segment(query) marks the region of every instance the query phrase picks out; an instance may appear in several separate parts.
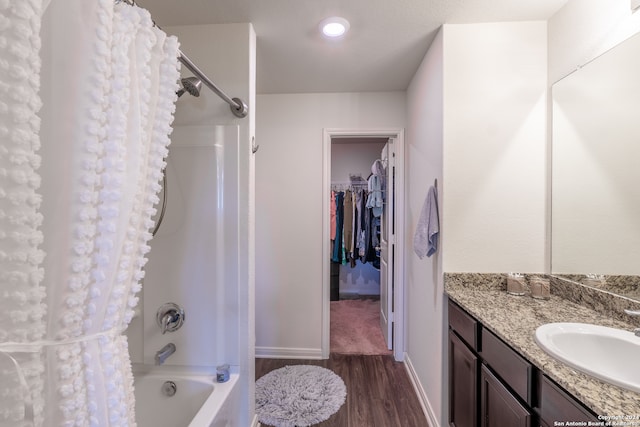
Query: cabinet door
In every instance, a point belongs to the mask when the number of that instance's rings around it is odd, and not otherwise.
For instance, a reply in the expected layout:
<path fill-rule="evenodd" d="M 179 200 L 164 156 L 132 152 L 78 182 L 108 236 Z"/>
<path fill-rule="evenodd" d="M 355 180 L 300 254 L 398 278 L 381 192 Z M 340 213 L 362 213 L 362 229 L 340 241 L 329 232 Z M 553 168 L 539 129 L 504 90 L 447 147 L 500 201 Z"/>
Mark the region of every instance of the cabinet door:
<path fill-rule="evenodd" d="M 539 407 L 541 420 L 545 422 L 545 425 L 557 425 L 557 422 L 564 422 L 568 420 L 575 421 L 582 421 L 587 425 L 589 421 L 598 422 L 597 416 L 591 413 L 579 403 L 570 395 L 555 384 L 548 378 L 541 374 L 539 380 L 540 388 Z"/>
<path fill-rule="evenodd" d="M 490 371 L 485 365 L 482 365 L 481 372 L 481 427 L 530 427 L 532 415 Z"/>
<path fill-rule="evenodd" d="M 449 420 L 451 427 L 477 427 L 478 414 L 477 399 L 478 358 L 456 334 L 451 330 L 449 330 Z"/>

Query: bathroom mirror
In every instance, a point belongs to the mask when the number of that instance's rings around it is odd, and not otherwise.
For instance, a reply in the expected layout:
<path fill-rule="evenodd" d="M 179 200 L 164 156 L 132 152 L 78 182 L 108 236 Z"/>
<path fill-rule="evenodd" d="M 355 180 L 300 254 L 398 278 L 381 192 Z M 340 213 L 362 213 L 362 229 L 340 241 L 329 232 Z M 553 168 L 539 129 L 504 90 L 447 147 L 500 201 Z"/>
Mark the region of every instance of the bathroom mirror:
<path fill-rule="evenodd" d="M 552 89 L 553 111 L 552 156 L 552 240 L 551 273 L 640 300 L 640 35 L 635 35 L 553 85 Z"/>

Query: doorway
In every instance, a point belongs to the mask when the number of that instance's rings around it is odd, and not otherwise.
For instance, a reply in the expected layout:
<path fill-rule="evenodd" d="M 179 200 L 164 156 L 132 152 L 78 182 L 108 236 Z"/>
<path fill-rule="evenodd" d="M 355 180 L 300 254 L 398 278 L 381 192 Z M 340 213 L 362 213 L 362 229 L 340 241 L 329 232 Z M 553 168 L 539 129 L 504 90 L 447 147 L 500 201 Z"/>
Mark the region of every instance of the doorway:
<path fill-rule="evenodd" d="M 323 253 L 327 255 L 323 260 L 323 304 L 322 353 L 324 358 L 328 358 L 330 351 L 331 310 L 336 308 L 335 301 L 359 298 L 374 300 L 379 314 L 378 330 L 382 335 L 387 348 L 392 349 L 395 360 L 402 361 L 404 356 L 403 339 L 404 335 L 403 248 L 403 218 L 404 134 L 402 129 L 384 130 L 355 130 L 324 129 L 323 164 Z M 374 175 L 380 179 L 384 188 L 384 205 L 379 203 L 375 218 L 371 215 L 375 255 L 362 252 L 348 255 L 347 244 L 340 254 L 332 240 L 332 230 L 336 230 L 336 224 L 332 226 L 330 210 L 332 201 L 343 203 L 345 191 L 353 195 L 363 185 L 367 189 L 367 181 Z M 331 194 L 337 190 L 341 194 L 337 199 Z M 378 173 L 372 174 L 376 167 Z M 347 241 L 354 237 L 350 234 Z M 344 237 L 338 236 L 340 242 Z"/>

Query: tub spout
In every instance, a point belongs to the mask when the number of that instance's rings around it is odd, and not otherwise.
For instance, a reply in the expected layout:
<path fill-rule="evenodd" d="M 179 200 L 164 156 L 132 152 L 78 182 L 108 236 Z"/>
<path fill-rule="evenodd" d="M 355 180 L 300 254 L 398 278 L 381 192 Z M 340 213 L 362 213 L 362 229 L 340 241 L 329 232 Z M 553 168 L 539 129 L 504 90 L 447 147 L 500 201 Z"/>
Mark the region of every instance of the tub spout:
<path fill-rule="evenodd" d="M 176 348 L 175 344 L 171 343 L 170 343 L 166 345 L 156 353 L 155 357 L 155 361 L 156 365 L 161 365 L 165 362 L 167 358 L 173 354 L 176 350 Z"/>

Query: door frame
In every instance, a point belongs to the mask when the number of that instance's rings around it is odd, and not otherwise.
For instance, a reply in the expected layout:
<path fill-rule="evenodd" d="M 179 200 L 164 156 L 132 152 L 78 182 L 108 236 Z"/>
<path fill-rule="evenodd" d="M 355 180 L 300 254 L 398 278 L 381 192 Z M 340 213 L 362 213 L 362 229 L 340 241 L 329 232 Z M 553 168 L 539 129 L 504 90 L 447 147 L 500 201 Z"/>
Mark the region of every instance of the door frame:
<path fill-rule="evenodd" d="M 382 129 L 355 129 L 323 128 L 323 146 L 322 231 L 323 242 L 322 247 L 322 318 L 321 349 L 323 358 L 328 360 L 330 352 L 330 271 L 330 206 L 331 184 L 331 138 L 352 138 L 369 137 L 392 138 L 396 140 L 396 173 L 395 204 L 396 213 L 395 218 L 395 242 L 394 277 L 393 352 L 395 361 L 404 361 L 405 323 L 404 274 L 405 268 L 404 264 L 405 196 L 405 148 L 404 129 L 400 128 Z"/>

